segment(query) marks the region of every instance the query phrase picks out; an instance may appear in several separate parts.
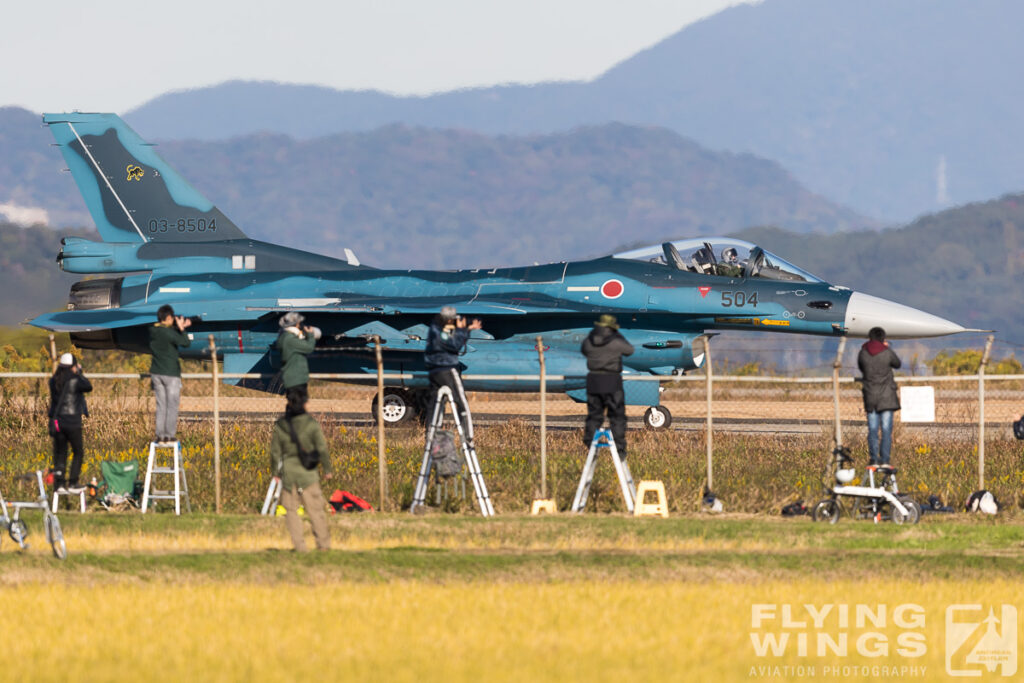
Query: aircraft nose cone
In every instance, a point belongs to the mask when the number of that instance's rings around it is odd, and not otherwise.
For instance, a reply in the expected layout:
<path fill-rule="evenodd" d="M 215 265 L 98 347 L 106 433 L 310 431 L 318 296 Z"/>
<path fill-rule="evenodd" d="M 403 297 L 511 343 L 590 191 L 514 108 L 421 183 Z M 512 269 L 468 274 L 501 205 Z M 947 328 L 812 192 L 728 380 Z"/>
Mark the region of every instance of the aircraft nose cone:
<path fill-rule="evenodd" d="M 865 294 L 853 292 L 848 301 L 845 318 L 845 326 L 850 336 L 867 337 L 869 330 L 874 327 L 883 327 L 888 338 L 913 338 L 942 336 L 969 330 L 953 322 L 898 303 Z"/>

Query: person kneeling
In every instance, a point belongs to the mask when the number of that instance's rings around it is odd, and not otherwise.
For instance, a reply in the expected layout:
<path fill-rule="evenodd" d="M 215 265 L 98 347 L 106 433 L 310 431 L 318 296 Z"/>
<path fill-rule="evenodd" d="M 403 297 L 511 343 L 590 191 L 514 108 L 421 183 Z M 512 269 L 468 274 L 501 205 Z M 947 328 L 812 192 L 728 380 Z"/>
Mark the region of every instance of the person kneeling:
<path fill-rule="evenodd" d="M 329 550 L 330 542 L 326 516 L 326 503 L 320 485 L 317 467 L 323 468 L 324 480 L 330 480 L 332 473 L 326 441 L 319 425 L 305 410 L 307 399 L 305 395 L 297 393 L 288 396 L 285 414 L 275 423 L 271 446 L 271 470 L 275 479 L 282 481 L 281 502 L 286 512 L 285 522 L 296 551 L 306 551 L 301 518 L 298 514 L 298 507 L 303 506 L 311 524 L 318 550 Z"/>

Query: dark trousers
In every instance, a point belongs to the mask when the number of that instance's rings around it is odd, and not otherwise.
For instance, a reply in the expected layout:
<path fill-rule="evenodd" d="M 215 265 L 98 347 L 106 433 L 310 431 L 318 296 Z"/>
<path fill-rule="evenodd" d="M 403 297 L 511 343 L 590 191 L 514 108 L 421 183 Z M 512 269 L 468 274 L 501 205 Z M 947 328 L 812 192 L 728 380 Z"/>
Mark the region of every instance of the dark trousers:
<path fill-rule="evenodd" d="M 618 453 L 622 458 L 626 458 L 626 427 L 627 423 L 624 392 L 620 375 L 601 375 L 589 374 L 587 380 L 587 399 L 588 413 L 585 424 L 584 442 L 588 449 L 597 430 L 602 426 L 606 413 Z"/>
<path fill-rule="evenodd" d="M 429 422 L 433 417 L 438 394 L 441 387 L 447 386 L 451 391 L 453 399 L 453 410 L 457 410 L 467 440 L 473 442 L 473 431 L 472 418 L 458 368 L 441 368 L 430 371 L 429 376 L 431 387 L 431 395 L 426 419 L 429 430 Z"/>
<path fill-rule="evenodd" d="M 53 464 L 54 486 L 58 487 L 66 483 L 74 485 L 78 484 L 84 457 L 83 436 L 82 427 L 66 427 L 61 424 L 61 429 L 53 438 Z M 70 470 L 66 472 L 69 444 L 73 453 Z"/>
<path fill-rule="evenodd" d="M 296 395 L 301 396 L 303 400 L 308 400 L 308 384 L 302 384 L 291 387 L 285 389 L 285 397 L 290 400 L 292 395 Z"/>

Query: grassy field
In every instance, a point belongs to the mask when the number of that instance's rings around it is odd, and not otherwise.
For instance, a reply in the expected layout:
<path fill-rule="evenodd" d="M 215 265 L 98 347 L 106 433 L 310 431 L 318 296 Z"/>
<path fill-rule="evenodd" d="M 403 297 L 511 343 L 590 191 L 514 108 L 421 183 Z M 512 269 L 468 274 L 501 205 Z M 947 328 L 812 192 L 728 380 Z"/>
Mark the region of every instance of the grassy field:
<path fill-rule="evenodd" d="M 351 514 L 330 519 L 335 549 L 325 553 L 292 554 L 281 520 L 244 516 L 92 514 L 62 516 L 71 557 L 60 564 L 43 549 L 38 520 L 29 520 L 35 546 L 22 554 L 7 538 L 0 549 L 0 611 L 17 646 L 6 659 L 0 679 L 16 680 L 114 680 L 141 675 L 150 680 L 300 680 L 353 677 L 392 681 L 533 680 L 886 680 L 890 679 L 945 680 L 944 611 L 950 603 L 1015 604 L 1024 567 L 1024 524 L 959 515 L 928 518 L 914 528 L 843 520 L 838 526 L 745 515 L 638 520 L 616 515 L 478 518 L 462 515 Z M 798 610 L 805 605 L 920 606 L 920 619 L 909 628 L 889 613 L 885 624 L 843 627 L 829 620 L 821 631 L 834 638 L 847 632 L 850 645 L 847 655 L 757 654 L 750 635 L 779 630 L 816 635 L 815 629 L 784 626 L 777 619 L 752 627 L 754 604 L 789 605 Z M 896 650 L 908 632 L 926 647 L 908 657 Z M 868 633 L 864 653 L 853 645 Z M 882 638 L 888 654 L 876 656 Z"/>

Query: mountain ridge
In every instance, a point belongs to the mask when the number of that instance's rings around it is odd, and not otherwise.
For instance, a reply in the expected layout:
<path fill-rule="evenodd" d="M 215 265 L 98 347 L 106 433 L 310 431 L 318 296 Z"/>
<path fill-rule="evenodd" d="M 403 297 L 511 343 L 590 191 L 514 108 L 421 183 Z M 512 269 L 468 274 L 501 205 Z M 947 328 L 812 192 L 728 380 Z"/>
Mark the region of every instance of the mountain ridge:
<path fill-rule="evenodd" d="M 1024 94 L 1011 84 L 1020 81 L 1024 47 L 1014 31 L 1024 22 L 1024 4 L 1007 0 L 924 0 L 843 2 L 814 0 L 769 0 L 755 5 L 739 5 L 692 24 L 589 81 L 471 88 L 427 96 L 397 97 L 374 91 L 339 91 L 313 86 L 270 86 L 237 82 L 157 98 L 129 112 L 125 119 L 159 138 L 219 138 L 254 130 L 276 130 L 301 137 L 372 128 L 395 122 L 439 128 L 463 128 L 490 134 L 534 134 L 611 121 L 667 127 L 710 148 L 751 153 L 777 161 L 812 191 L 869 215 L 900 223 L 942 206 L 935 174 L 944 159 L 952 203 L 980 200 L 1021 189 L 1024 167 L 1021 122 L 1024 118 Z"/>

